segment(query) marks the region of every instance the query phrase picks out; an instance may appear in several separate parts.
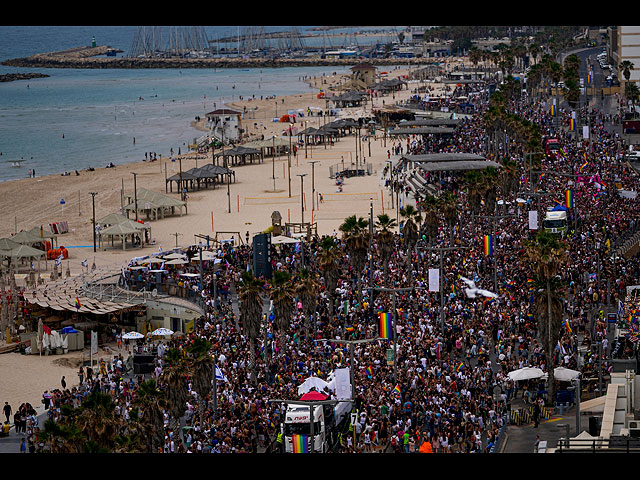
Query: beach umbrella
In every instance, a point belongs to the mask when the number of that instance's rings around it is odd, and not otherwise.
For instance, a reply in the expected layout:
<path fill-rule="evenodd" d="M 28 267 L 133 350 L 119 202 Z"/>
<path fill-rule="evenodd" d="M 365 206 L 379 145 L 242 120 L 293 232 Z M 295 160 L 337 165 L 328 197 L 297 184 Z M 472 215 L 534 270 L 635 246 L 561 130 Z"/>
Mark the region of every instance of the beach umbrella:
<path fill-rule="evenodd" d="M 188 263 L 189 262 L 185 259 L 178 258 L 174 259 L 173 259 L 166 262 L 165 265 L 183 265 Z"/>
<path fill-rule="evenodd" d="M 540 368 L 534 367 L 525 367 L 520 369 L 509 372 L 508 375 L 509 378 L 514 381 L 519 381 L 539 378 L 543 377 L 544 373 Z"/>
<path fill-rule="evenodd" d="M 150 335 L 157 336 L 172 335 L 174 332 L 172 330 L 165 328 L 159 328 L 150 333 L 152 334 Z"/>
<path fill-rule="evenodd" d="M 135 331 L 130 331 L 132 332 L 128 332 L 122 335 L 122 339 L 139 339 L 144 338 L 144 335 L 140 333 Z"/>

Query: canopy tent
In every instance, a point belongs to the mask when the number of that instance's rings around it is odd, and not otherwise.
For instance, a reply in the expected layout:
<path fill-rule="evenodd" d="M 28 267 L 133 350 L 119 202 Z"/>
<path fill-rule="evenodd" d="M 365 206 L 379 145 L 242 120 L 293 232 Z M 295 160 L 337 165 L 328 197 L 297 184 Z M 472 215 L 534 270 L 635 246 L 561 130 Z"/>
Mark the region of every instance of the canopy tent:
<path fill-rule="evenodd" d="M 317 377 L 311 377 L 307 378 L 298 388 L 298 394 L 303 395 L 310 392 L 313 388 L 318 391 L 322 391 L 326 388 L 329 388 L 329 383 Z"/>
<path fill-rule="evenodd" d="M 21 244 L 17 242 L 8 238 L 4 238 L 0 239 L 0 256 L 10 256 L 9 251 L 16 247 L 17 247 Z"/>
<path fill-rule="evenodd" d="M 177 191 L 181 190 L 180 186 L 182 181 L 183 187 L 186 183 L 189 189 L 194 189 L 197 183 L 198 190 L 204 182 L 206 188 L 210 183 L 215 186 L 216 183 L 222 183 L 225 176 L 233 177 L 235 183 L 235 172 L 227 168 L 213 164 L 206 164 L 201 167 L 192 169 L 182 172 L 182 174 L 176 174 L 166 179 L 166 183 L 171 191 L 173 191 L 173 182 L 175 182 Z M 165 186 L 165 191 L 168 189 Z"/>
<path fill-rule="evenodd" d="M 17 243 L 30 245 L 32 244 L 39 243 L 43 242 L 43 238 L 38 234 L 33 233 L 30 231 L 22 231 L 10 237 L 10 239 Z"/>
<path fill-rule="evenodd" d="M 151 215 L 156 220 L 164 217 L 167 212 L 174 214 L 176 209 L 178 209 L 181 217 L 183 207 L 187 213 L 187 203 L 162 193 L 156 192 L 142 188 L 137 188 L 137 207 L 138 213 L 147 213 L 147 220 Z M 136 198 L 128 197 L 128 204 L 123 207 L 127 213 L 136 211 Z"/>
<path fill-rule="evenodd" d="M 42 241 L 47 239 L 52 240 L 52 243 L 57 246 L 57 234 L 54 233 L 41 227 L 34 227 L 27 232 L 31 233 L 37 237 L 40 237 Z"/>
<path fill-rule="evenodd" d="M 256 156 L 260 156 L 259 163 L 262 159 L 263 155 L 262 150 L 244 145 L 240 146 L 237 146 L 230 149 L 218 152 L 213 156 L 219 158 L 223 157 L 225 163 L 227 158 L 231 158 L 230 163 L 235 166 L 239 164 L 239 158 L 241 162 L 244 166 L 247 162 L 247 156 L 252 164 Z M 225 164 L 224 167 L 229 164 Z"/>
<path fill-rule="evenodd" d="M 518 381 L 533 379 L 535 379 L 543 377 L 544 373 L 540 368 L 534 367 L 526 367 L 509 372 L 508 376 L 511 380 Z"/>
<path fill-rule="evenodd" d="M 102 237 L 110 237 L 113 245 L 113 238 L 117 237 L 121 238 L 123 251 L 126 249 L 126 237 L 131 236 L 133 242 L 134 237 L 140 235 L 143 229 L 144 228 L 139 228 L 132 224 L 138 222 L 134 222 L 130 223 L 124 223 L 112 225 L 109 227 L 101 231 L 99 235 L 99 241 L 101 249 L 102 247 Z M 141 223 L 141 227 L 144 227 Z"/>
<path fill-rule="evenodd" d="M 291 144 L 289 137 L 281 137 L 274 135 L 274 136 L 267 138 L 246 143 L 243 146 L 246 148 L 252 148 L 261 150 L 264 154 L 265 151 L 270 151 L 271 156 L 280 155 L 283 151 L 287 151 Z"/>
<path fill-rule="evenodd" d="M 273 236 L 271 242 L 272 245 L 283 244 L 291 244 L 300 242 L 301 241 L 296 239 L 281 235 L 279 236 Z"/>
<path fill-rule="evenodd" d="M 122 223 L 129 220 L 129 218 L 119 213 L 111 213 L 95 221 L 97 225 L 113 225 Z"/>
<path fill-rule="evenodd" d="M 323 394 L 316 391 L 310 391 L 301 396 L 300 400 L 305 401 L 322 401 L 327 400 L 328 396 Z"/>

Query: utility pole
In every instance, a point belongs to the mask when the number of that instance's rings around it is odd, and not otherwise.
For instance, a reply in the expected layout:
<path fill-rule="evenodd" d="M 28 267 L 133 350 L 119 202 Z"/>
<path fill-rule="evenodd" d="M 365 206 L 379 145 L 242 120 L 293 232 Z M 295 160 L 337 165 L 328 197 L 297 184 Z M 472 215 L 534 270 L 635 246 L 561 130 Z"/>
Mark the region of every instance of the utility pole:
<path fill-rule="evenodd" d="M 171 235 L 176 237 L 176 249 L 178 246 L 178 236 L 182 236 L 182 233 L 177 232 L 172 234 Z"/>
<path fill-rule="evenodd" d="M 439 261 L 440 265 L 439 270 L 439 278 L 440 308 L 440 319 L 441 329 L 444 334 L 445 323 L 444 322 L 444 301 L 443 280 L 444 262 L 443 264 L 444 252 L 448 251 L 465 250 L 472 248 L 468 246 L 450 247 L 432 247 L 416 246 L 416 248 L 420 248 L 431 251 L 435 251 L 439 253 Z"/>
<path fill-rule="evenodd" d="M 289 133 L 288 131 L 289 141 L 288 162 L 288 196 L 291 197 L 291 151 L 292 147 L 291 142 L 291 130 L 292 126 L 293 125 L 289 124 Z"/>
<path fill-rule="evenodd" d="M 506 214 L 504 215 L 471 215 L 476 217 L 483 218 L 491 219 L 493 222 L 492 235 L 495 236 L 497 235 L 497 220 L 504 218 L 512 218 L 518 216 L 514 214 Z M 492 261 L 494 268 L 494 290 L 497 294 L 498 285 L 497 284 L 497 259 L 494 253 Z"/>
<path fill-rule="evenodd" d="M 96 251 L 96 227 L 95 220 L 96 222 L 95 213 L 95 196 L 98 192 L 89 192 L 89 193 L 92 197 L 92 208 L 93 212 L 92 216 L 93 232 L 93 248 L 94 254 Z"/>
<path fill-rule="evenodd" d="M 308 174 L 297 174 L 301 179 L 301 224 L 304 224 L 304 199 L 303 182 L 303 178 Z"/>
<path fill-rule="evenodd" d="M 134 200 L 135 216 L 135 220 L 138 221 L 138 213 L 137 194 L 137 185 L 136 180 L 137 174 L 133 172 L 132 173 L 133 177 L 134 175 Z"/>
<path fill-rule="evenodd" d="M 425 287 L 402 287 L 398 288 L 376 287 L 369 287 L 374 291 L 389 292 L 393 294 L 393 301 L 392 305 L 393 313 L 393 325 L 392 333 L 393 337 L 394 353 L 394 383 L 398 384 L 397 383 L 397 342 L 396 335 L 397 317 L 396 300 L 396 296 L 397 292 L 410 291 L 419 289 L 423 289 Z"/>
<path fill-rule="evenodd" d="M 315 172 L 314 174 L 315 168 L 315 163 L 317 163 L 320 161 L 315 160 L 307 162 L 312 165 L 312 211 L 315 211 L 315 206 L 316 208 L 315 201 Z"/>

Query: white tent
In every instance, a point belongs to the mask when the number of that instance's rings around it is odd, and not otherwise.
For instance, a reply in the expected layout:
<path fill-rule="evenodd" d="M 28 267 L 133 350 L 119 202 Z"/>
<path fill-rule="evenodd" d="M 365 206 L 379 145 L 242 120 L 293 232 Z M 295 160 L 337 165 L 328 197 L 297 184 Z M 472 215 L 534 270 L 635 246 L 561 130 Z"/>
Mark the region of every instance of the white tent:
<path fill-rule="evenodd" d="M 508 377 L 512 380 L 517 381 L 533 379 L 539 378 L 543 377 L 544 373 L 540 368 L 534 367 L 525 367 L 520 369 L 512 371 L 508 373 Z"/>
<path fill-rule="evenodd" d="M 298 387 L 298 394 L 302 395 L 314 389 L 319 392 L 323 392 L 325 387 L 329 387 L 329 383 L 317 377 L 310 376 Z"/>

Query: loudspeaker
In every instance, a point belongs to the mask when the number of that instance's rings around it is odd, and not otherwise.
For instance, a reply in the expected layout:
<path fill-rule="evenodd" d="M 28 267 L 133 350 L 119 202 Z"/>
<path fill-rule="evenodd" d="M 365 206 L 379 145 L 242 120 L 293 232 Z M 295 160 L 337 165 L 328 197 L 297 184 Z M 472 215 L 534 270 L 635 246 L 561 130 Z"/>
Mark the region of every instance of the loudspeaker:
<path fill-rule="evenodd" d="M 259 278 L 261 276 L 266 279 L 271 279 L 272 275 L 271 252 L 271 234 L 260 234 L 253 237 L 253 268 L 255 277 Z"/>

